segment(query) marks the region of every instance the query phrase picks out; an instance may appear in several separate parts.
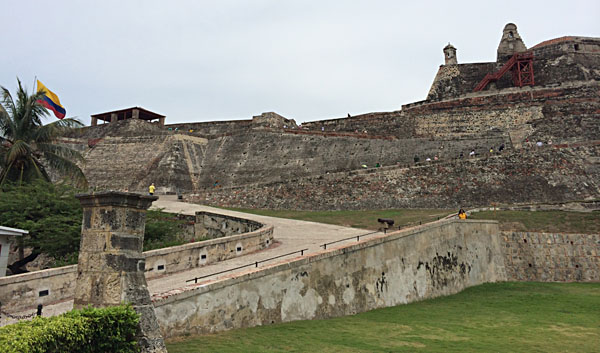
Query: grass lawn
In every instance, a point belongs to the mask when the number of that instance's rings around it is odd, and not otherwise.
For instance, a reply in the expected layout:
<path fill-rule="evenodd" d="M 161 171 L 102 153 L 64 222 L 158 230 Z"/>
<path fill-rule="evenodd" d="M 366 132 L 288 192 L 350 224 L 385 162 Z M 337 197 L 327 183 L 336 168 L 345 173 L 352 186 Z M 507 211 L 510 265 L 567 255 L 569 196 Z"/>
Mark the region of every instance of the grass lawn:
<path fill-rule="evenodd" d="M 380 210 L 340 211 L 304 211 L 229 208 L 227 209 L 248 213 L 276 217 L 302 220 L 339 225 L 357 228 L 377 230 L 380 226 L 376 218 L 390 218 L 395 220 L 394 228 L 422 223 L 427 223 L 456 212 L 456 210 L 438 209 L 402 209 Z M 586 233 L 590 234 L 600 233 L 600 211 L 585 213 L 580 212 L 546 211 L 488 211 L 471 214 L 470 219 L 487 219 L 498 220 L 502 230 L 510 230 L 540 232 Z"/>
<path fill-rule="evenodd" d="M 302 321 L 229 331 L 213 334 L 180 338 L 167 341 L 169 353 L 193 352 L 439 352 L 600 352 L 600 283 L 522 283 L 508 282 L 482 285 L 470 288 L 458 294 L 395 307 L 376 310 L 352 316 L 325 320 Z"/>
<path fill-rule="evenodd" d="M 438 217 L 444 217 L 455 212 L 455 210 L 437 209 L 402 209 L 380 210 L 340 211 L 305 211 L 283 210 L 249 209 L 235 208 L 226 208 L 231 210 L 260 215 L 309 221 L 331 224 L 363 229 L 377 230 L 380 226 L 376 219 L 381 218 L 389 218 L 395 220 L 394 228 L 396 229 L 400 226 L 430 222 L 438 219 Z"/>
<path fill-rule="evenodd" d="M 489 219 L 498 220 L 502 230 L 510 230 L 540 232 L 556 232 L 593 234 L 600 233 L 600 211 L 596 211 L 588 213 L 576 212 L 552 211 L 537 211 L 533 212 L 529 211 L 488 211 L 471 214 L 471 219 Z"/>

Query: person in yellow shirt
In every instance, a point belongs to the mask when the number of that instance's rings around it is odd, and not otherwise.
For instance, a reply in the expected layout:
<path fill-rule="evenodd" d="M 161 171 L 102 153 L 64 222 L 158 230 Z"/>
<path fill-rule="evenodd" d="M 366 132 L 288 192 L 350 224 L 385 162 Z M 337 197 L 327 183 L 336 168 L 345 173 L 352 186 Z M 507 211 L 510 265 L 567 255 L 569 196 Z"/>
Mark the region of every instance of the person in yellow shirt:
<path fill-rule="evenodd" d="M 459 219 L 467 219 L 467 215 L 463 209 L 460 209 L 458 215 Z"/>
<path fill-rule="evenodd" d="M 153 195 L 155 191 L 155 186 L 153 182 L 149 187 L 149 195 Z"/>

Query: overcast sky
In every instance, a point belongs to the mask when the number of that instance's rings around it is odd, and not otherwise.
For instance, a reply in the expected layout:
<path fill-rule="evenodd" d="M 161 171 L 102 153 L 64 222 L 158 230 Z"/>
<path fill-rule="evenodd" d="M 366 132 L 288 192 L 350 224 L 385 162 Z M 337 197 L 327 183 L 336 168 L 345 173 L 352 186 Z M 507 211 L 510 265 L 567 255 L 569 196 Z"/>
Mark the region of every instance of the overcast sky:
<path fill-rule="evenodd" d="M 100 1 L 34 1 L 0 0 L 0 84 L 14 92 L 17 76 L 31 90 L 36 76 L 61 99 L 69 117 L 77 117 L 88 125 L 92 114 L 134 106 L 140 106 L 167 116 L 167 122 L 202 121 L 248 119 L 265 111 L 273 111 L 299 122 L 327 119 L 376 111 L 398 110 L 404 104 L 424 99 L 443 57 L 442 49 L 449 41 L 456 47 L 459 63 L 494 61 L 504 24 L 513 21 L 528 48 L 544 40 L 567 35 L 600 37 L 600 1 L 439 1 L 308 1 L 265 0 L 159 1 L 104 0 Z"/>

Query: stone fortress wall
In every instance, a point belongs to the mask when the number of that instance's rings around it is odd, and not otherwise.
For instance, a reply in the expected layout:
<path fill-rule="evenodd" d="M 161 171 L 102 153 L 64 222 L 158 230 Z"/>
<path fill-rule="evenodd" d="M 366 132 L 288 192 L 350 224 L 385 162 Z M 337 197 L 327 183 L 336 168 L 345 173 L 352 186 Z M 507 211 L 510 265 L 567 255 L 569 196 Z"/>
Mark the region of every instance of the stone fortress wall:
<path fill-rule="evenodd" d="M 164 338 L 187 334 L 216 332 L 223 330 L 299 320 L 320 319 L 354 314 L 374 309 L 408 303 L 419 300 L 457 293 L 467 287 L 483 283 L 501 281 L 506 279 L 497 222 L 491 221 L 468 221 L 446 220 L 360 242 L 356 245 L 344 246 L 315 255 L 287 261 L 231 278 L 212 283 L 202 283 L 152 297 L 157 318 Z"/>
<path fill-rule="evenodd" d="M 598 198 L 600 187 L 600 176 L 598 156 L 600 152 L 600 140 L 575 147 L 548 146 L 537 149 L 511 151 L 502 154 L 448 161 L 428 162 L 418 166 L 394 166 L 351 172 L 332 173 L 328 175 L 295 179 L 287 182 L 275 182 L 228 188 L 207 190 L 201 193 L 186 195 L 188 201 L 230 207 L 248 207 L 281 209 L 326 210 L 401 208 L 455 208 L 494 203 L 503 204 L 593 199 Z"/>
<path fill-rule="evenodd" d="M 159 193 L 197 194 L 203 202 L 232 206 L 325 208 L 329 207 L 382 208 L 392 205 L 407 207 L 434 204 L 433 196 L 442 196 L 441 206 L 478 206 L 490 199 L 500 202 L 537 200 L 555 194 L 559 197 L 599 197 L 598 180 L 598 154 L 594 144 L 600 140 L 600 38 L 563 37 L 538 44 L 530 49 L 534 54 L 535 86 L 513 87 L 509 74 L 480 92 L 472 92 L 474 87 L 485 75 L 498 69 L 512 52 L 506 44 L 507 30 L 516 31 L 516 26 L 508 24 L 504 31 L 496 63 L 459 64 L 453 59 L 440 67 L 455 73 L 436 78 L 427 100 L 404 105 L 401 110 L 366 114 L 345 118 L 315 121 L 297 126 L 294 121 L 272 113 L 264 113 L 250 120 L 160 125 L 128 120 L 85 129 L 63 141 L 83 152 L 86 158 L 84 171 L 93 187 L 145 192 L 148 184 L 155 182 Z M 575 165 L 569 173 L 577 178 L 558 178 L 552 163 Z M 505 147 L 503 153 L 477 160 L 465 158 L 471 150 L 483 157 L 492 147 L 497 154 L 500 145 Z M 304 193 L 305 187 L 315 187 L 304 195 L 314 197 L 297 203 L 280 198 Z M 399 192 L 397 202 L 373 186 L 379 183 L 402 186 L 385 188 L 385 192 Z M 361 173 L 362 165 L 372 167 L 378 164 L 394 169 L 369 170 L 368 178 Z M 562 148 L 542 151 L 534 148 L 537 141 Z M 513 196 L 500 195 L 500 190 L 517 193 Z M 259 195 L 267 189 L 277 195 Z M 428 158 L 439 163 L 422 164 Z M 336 198 L 347 192 L 346 201 Z"/>

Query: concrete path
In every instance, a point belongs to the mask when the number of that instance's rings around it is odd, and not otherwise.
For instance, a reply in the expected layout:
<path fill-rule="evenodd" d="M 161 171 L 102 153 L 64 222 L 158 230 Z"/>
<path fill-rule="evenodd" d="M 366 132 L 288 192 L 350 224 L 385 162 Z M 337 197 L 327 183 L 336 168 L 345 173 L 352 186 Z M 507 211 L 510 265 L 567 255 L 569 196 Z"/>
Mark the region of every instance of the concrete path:
<path fill-rule="evenodd" d="M 154 202 L 151 208 L 160 208 L 166 212 L 179 213 L 193 215 L 198 211 L 205 211 L 254 220 L 265 224 L 274 226 L 274 238 L 275 242 L 270 248 L 241 256 L 202 267 L 148 280 L 148 286 L 151 296 L 160 296 L 160 294 L 176 290 L 190 284 L 186 280 L 234 268 L 288 253 L 305 249 L 309 249 L 303 254 L 306 256 L 324 250 L 319 246 L 325 243 L 362 234 L 371 233 L 371 231 L 318 223 L 255 215 L 177 201 L 176 195 L 161 195 L 158 200 Z M 71 310 L 73 306 L 73 299 L 43 307 L 43 316 L 53 316 Z M 222 278 L 231 277 L 255 267 L 251 267 L 210 277 L 203 280 L 217 281 Z M 8 319 L 3 315 L 0 321 L 0 326 L 14 322 L 17 320 Z M 273 263 L 283 261 L 300 256 L 300 253 L 274 260 Z M 338 246 L 356 241 L 356 239 L 338 243 L 332 246 Z M 11 314 L 20 315 L 30 314 L 32 310 Z M 379 236 L 383 233 L 375 233 L 370 236 Z M 368 236 L 360 239 L 368 239 Z M 263 265 L 271 264 L 267 262 Z"/>

